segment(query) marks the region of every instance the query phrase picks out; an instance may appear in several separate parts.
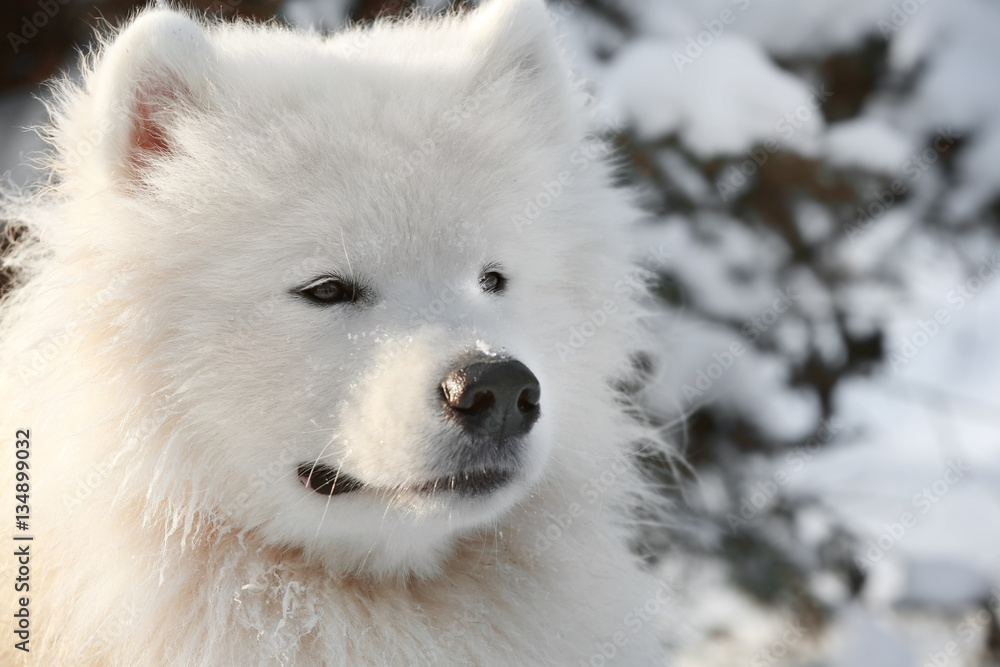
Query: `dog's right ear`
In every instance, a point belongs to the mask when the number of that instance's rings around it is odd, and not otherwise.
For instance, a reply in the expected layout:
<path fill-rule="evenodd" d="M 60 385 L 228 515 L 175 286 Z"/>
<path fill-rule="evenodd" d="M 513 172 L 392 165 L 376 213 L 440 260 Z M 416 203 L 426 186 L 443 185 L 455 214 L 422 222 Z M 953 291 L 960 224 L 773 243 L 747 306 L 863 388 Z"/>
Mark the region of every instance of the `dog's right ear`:
<path fill-rule="evenodd" d="M 87 85 L 91 99 L 90 116 L 82 122 L 98 140 L 92 157 L 100 163 L 96 165 L 114 182 L 128 184 L 140 178 L 143 169 L 161 159 L 168 159 L 173 149 L 172 129 L 177 118 L 187 110 L 197 108 L 209 85 L 208 75 L 213 59 L 213 52 L 202 28 L 187 15 L 166 9 L 153 9 L 142 13 L 104 49 Z"/>

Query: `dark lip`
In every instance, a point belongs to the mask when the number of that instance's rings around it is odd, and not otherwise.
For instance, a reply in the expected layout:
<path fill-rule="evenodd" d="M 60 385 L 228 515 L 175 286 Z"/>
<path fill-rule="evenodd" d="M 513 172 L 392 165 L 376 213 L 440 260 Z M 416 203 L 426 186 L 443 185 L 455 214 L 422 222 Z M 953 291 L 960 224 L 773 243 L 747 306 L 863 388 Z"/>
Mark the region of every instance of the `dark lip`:
<path fill-rule="evenodd" d="M 419 486 L 416 490 L 426 493 L 432 493 L 440 491 L 449 491 L 465 496 L 476 496 L 489 494 L 508 484 L 514 477 L 514 473 L 508 470 L 491 470 L 486 468 L 476 471 L 470 471 L 446 476 Z"/>
<path fill-rule="evenodd" d="M 487 495 L 509 484 L 516 477 L 513 471 L 500 469 L 494 470 L 484 468 L 476 471 L 468 471 L 445 476 L 411 487 L 418 493 L 429 494 L 448 492 L 467 497 Z M 321 495 L 336 496 L 368 488 L 366 484 L 355 478 L 330 466 L 316 463 L 301 463 L 297 469 L 299 481 L 307 488 Z"/>
<path fill-rule="evenodd" d="M 330 466 L 316 463 L 303 463 L 298 466 L 298 477 L 300 482 L 308 488 L 322 495 L 334 496 L 359 490 L 365 486 L 362 482 Z"/>

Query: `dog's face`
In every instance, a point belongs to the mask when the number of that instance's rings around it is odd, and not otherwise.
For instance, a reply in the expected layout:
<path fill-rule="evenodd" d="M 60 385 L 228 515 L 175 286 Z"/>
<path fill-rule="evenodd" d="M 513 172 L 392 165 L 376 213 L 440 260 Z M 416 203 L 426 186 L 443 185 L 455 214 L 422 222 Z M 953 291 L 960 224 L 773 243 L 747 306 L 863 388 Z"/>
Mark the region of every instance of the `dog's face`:
<path fill-rule="evenodd" d="M 458 19 L 349 33 L 327 40 L 245 28 L 217 28 L 208 33 L 184 17 L 160 11 L 145 15 L 112 45 L 96 99 L 125 100 L 128 131 L 107 140 L 104 155 L 121 208 L 147 219 L 128 233 L 133 248 L 155 248 L 147 292 L 158 383 L 168 386 L 193 444 L 182 451 L 211 511 L 277 545 L 299 546 L 323 559 L 383 573 L 432 571 L 453 536 L 491 522 L 532 492 L 574 407 L 605 399 L 600 390 L 578 391 L 581 381 L 600 388 L 612 370 L 599 341 L 615 328 L 596 332 L 571 365 L 563 353 L 571 332 L 614 293 L 600 251 L 592 191 L 597 175 L 586 176 L 566 73 L 560 65 L 540 2 L 498 2 Z M 132 44 L 131 62 L 118 56 Z"/>
<path fill-rule="evenodd" d="M 472 207 L 455 207 L 456 196 L 483 203 L 488 194 L 444 187 L 408 204 L 404 218 L 391 182 L 374 188 L 363 173 L 343 175 L 338 188 L 309 179 L 314 200 L 274 214 L 282 217 L 274 232 L 255 238 L 228 238 L 223 244 L 233 262 L 211 287 L 213 310 L 232 313 L 236 320 L 216 319 L 204 341 L 213 352 L 200 358 L 218 375 L 215 398 L 233 412 L 219 443 L 239 479 L 254 478 L 278 457 L 285 469 L 250 498 L 248 523 L 260 523 L 274 540 L 342 546 L 346 535 L 369 549 L 385 538 L 396 553 L 442 546 L 441 537 L 489 521 L 522 497 L 543 471 L 552 445 L 549 419 L 556 403 L 547 396 L 551 362 L 545 344 L 543 307 L 560 307 L 547 296 L 545 253 L 527 253 L 508 231 L 507 211 L 477 207 L 477 220 L 463 224 Z M 349 193 L 368 190 L 371 201 L 353 201 Z M 258 214 L 232 201 L 234 215 Z M 179 318 L 196 304 L 180 302 Z"/>

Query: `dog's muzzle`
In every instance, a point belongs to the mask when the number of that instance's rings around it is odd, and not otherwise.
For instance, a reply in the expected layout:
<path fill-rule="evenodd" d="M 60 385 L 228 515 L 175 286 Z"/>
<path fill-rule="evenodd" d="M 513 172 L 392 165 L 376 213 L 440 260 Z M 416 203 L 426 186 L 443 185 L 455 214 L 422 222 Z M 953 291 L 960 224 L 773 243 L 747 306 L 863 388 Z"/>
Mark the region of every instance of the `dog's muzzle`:
<path fill-rule="evenodd" d="M 436 471 L 428 480 L 396 488 L 426 494 L 452 493 L 467 497 L 484 496 L 509 485 L 519 477 L 524 465 L 523 456 L 527 436 L 540 416 L 540 386 L 536 377 L 525 364 L 515 359 L 479 354 L 465 357 L 446 375 L 437 388 L 442 408 L 448 420 L 459 427 L 440 449 L 432 467 Z M 318 461 L 300 463 L 297 470 L 299 480 L 303 486 L 325 496 L 349 494 L 369 488 L 368 484 L 342 470 Z"/>

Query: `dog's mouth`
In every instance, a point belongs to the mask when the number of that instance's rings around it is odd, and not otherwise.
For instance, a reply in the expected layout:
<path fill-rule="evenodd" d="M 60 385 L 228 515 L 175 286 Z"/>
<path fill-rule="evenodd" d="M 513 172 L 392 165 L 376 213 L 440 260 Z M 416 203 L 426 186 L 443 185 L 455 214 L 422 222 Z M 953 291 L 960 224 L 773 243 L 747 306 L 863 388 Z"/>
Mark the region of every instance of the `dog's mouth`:
<path fill-rule="evenodd" d="M 407 490 L 424 494 L 431 494 L 447 492 L 467 497 L 487 495 L 509 484 L 515 478 L 515 472 L 508 470 L 482 468 L 477 471 L 468 471 L 445 476 L 423 483 L 398 489 L 381 489 L 386 491 Z M 321 495 L 334 496 L 367 489 L 380 489 L 366 484 L 355 478 L 328 465 L 316 463 L 301 463 L 297 470 L 300 483 L 307 488 Z"/>
<path fill-rule="evenodd" d="M 514 477 L 514 473 L 507 470 L 493 470 L 485 469 L 460 473 L 439 478 L 416 487 L 417 491 L 423 493 L 450 492 L 465 496 L 476 496 L 489 494 L 509 484 Z"/>
<path fill-rule="evenodd" d="M 355 478 L 329 466 L 321 464 L 301 463 L 298 468 L 298 479 L 306 487 L 322 495 L 335 496 L 360 490 L 366 486 Z"/>

